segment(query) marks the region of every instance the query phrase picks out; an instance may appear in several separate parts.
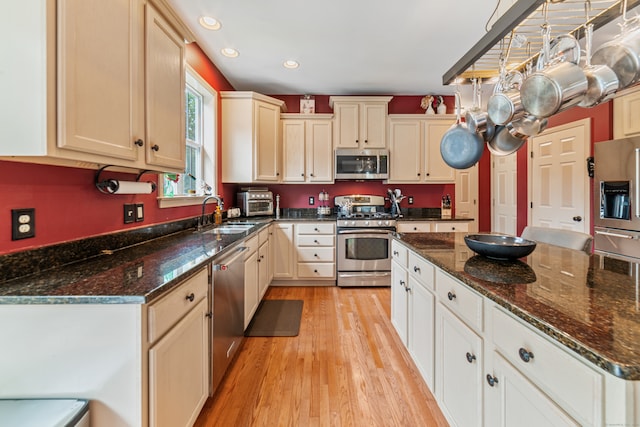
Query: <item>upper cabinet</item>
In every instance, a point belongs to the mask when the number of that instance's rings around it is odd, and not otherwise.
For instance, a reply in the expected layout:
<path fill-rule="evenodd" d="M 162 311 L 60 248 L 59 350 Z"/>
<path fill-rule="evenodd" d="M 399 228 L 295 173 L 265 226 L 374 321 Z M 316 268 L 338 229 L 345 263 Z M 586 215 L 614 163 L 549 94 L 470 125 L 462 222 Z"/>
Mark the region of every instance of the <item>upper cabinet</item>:
<path fill-rule="evenodd" d="M 389 132 L 390 170 L 389 183 L 451 183 L 455 181 L 455 170 L 445 163 L 440 153 L 440 142 L 444 134 L 455 121 L 455 116 L 451 115 L 389 115 Z"/>
<path fill-rule="evenodd" d="M 638 111 L 640 111 L 640 87 L 636 87 L 623 95 L 614 98 L 613 103 L 613 135 L 614 139 L 620 139 L 640 135 L 640 121 L 637 120 Z"/>
<path fill-rule="evenodd" d="M 58 0 L 56 9 L 55 2 L 41 0 L 38 8 L 25 5 L 11 5 L 8 12 L 22 16 L 2 29 L 6 38 L 17 36 L 26 43 L 13 43 L 6 54 L 15 59 L 4 70 L 14 86 L 0 102 L 1 115 L 11 111 L 1 129 L 0 156 L 33 156 L 23 160 L 87 167 L 109 164 L 137 169 L 183 172 L 185 162 L 184 107 L 184 71 L 185 39 L 150 3 L 140 0 L 125 2 L 105 2 L 94 0 Z M 36 18 L 21 18 L 34 13 Z"/>
<path fill-rule="evenodd" d="M 392 97 L 364 97 L 342 96 L 334 96 L 328 101 L 334 110 L 335 117 L 334 136 L 334 148 L 386 148 L 386 126 L 388 111 L 388 104 Z"/>
<path fill-rule="evenodd" d="M 282 134 L 283 172 L 282 181 L 292 183 L 333 183 L 333 158 L 332 135 L 332 114 L 315 114 L 311 115 L 293 114 L 282 114 Z"/>
<path fill-rule="evenodd" d="M 222 181 L 237 183 L 264 182 L 280 182 L 280 114 L 285 105 L 283 101 L 253 92 L 242 92 L 231 91 L 221 92 L 222 104 Z"/>

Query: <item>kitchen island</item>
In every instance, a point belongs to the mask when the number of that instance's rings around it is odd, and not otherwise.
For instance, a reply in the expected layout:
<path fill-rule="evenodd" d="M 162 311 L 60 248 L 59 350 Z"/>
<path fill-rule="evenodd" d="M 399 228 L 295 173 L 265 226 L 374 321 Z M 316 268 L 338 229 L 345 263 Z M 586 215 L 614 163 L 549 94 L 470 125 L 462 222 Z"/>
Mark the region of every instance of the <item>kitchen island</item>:
<path fill-rule="evenodd" d="M 480 425 L 475 420 L 484 420 L 485 425 L 514 425 L 514 416 L 534 422 L 592 425 L 638 425 L 638 416 L 635 409 L 640 375 L 640 298 L 638 294 L 638 264 L 540 243 L 531 255 L 516 261 L 493 260 L 477 255 L 466 246 L 463 233 L 414 233 L 396 235 L 393 244 L 395 281 L 392 285 L 392 321 L 401 334 L 448 419 L 454 424 Z M 471 413 L 471 418 L 464 418 L 459 401 L 450 390 L 456 378 L 461 381 L 460 390 L 472 390 L 471 398 L 480 402 Z M 458 366 L 452 363 L 451 348 L 468 350 Z M 432 340 L 433 350 L 425 349 L 422 339 Z M 411 323 L 422 312 L 421 325 Z M 431 336 L 419 330 L 433 327 Z M 516 395 L 527 396 L 527 402 L 517 400 Z M 549 418 L 535 418 L 542 412 Z M 463 369 L 471 369 L 466 377 Z M 400 312 L 406 305 L 407 314 Z"/>

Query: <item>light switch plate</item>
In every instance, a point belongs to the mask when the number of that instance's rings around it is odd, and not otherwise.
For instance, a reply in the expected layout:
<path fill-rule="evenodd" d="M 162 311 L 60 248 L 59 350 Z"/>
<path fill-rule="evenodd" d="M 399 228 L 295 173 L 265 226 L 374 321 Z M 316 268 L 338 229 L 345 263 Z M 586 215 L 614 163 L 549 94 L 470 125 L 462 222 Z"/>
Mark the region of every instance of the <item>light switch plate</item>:
<path fill-rule="evenodd" d="M 137 203 L 139 204 L 135 204 L 135 220 L 136 222 L 140 222 L 144 220 L 144 205 L 141 203 Z"/>

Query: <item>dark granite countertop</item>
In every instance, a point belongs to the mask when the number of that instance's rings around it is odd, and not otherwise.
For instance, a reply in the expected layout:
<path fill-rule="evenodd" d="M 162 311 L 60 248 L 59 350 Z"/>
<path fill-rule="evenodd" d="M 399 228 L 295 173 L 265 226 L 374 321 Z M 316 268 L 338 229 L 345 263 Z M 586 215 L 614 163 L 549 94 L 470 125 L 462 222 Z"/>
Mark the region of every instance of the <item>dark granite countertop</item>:
<path fill-rule="evenodd" d="M 609 373 L 627 380 L 640 380 L 640 304 L 639 283 L 640 265 L 598 255 L 588 255 L 580 251 L 539 243 L 533 253 L 526 257 L 512 262 L 493 260 L 475 254 L 464 243 L 464 233 L 414 233 L 394 236 L 429 261 L 486 297 L 492 300 L 543 333 Z"/>
<path fill-rule="evenodd" d="M 217 234 L 209 231 L 211 227 L 200 232 L 190 229 L 117 250 L 105 250 L 102 254 L 87 259 L 0 283 L 0 304 L 66 304 L 71 303 L 94 304 L 140 304 L 149 303 L 207 265 L 218 255 L 230 250 L 251 234 L 270 222 L 270 220 L 260 219 L 258 224 L 246 231 L 234 234 Z"/>
<path fill-rule="evenodd" d="M 473 218 L 469 218 L 467 217 L 463 218 L 455 217 L 448 218 L 434 217 L 429 217 L 407 216 L 404 216 L 397 218 L 397 221 L 405 221 L 409 222 L 416 221 L 431 221 L 435 222 L 446 221 L 458 222 L 473 221 Z"/>

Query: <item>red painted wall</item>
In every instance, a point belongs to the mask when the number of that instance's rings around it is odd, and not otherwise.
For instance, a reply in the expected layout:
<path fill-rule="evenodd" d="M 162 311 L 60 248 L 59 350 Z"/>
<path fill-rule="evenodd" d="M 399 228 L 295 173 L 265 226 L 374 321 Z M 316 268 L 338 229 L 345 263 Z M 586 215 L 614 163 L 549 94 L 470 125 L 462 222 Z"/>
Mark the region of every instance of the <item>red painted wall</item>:
<path fill-rule="evenodd" d="M 156 193 L 148 195 L 108 195 L 100 193 L 94 186 L 95 171 L 91 170 L 5 161 L 0 161 L 0 254 L 8 253 L 132 228 L 146 226 L 195 216 L 199 214 L 199 206 L 160 209 L 157 204 Z M 187 62 L 217 90 L 233 90 L 232 86 L 220 72 L 207 58 L 197 45 L 192 44 L 187 47 Z M 35 238 L 11 241 L 11 208 L 35 208 L 36 212 L 35 222 L 36 234 Z M 144 203 L 145 215 L 144 222 L 123 225 L 123 207 L 124 203 Z M 124 180 L 135 180 L 136 174 L 111 173 L 107 170 L 102 176 L 118 178 Z M 232 200 L 235 193 L 226 191 L 221 187 L 222 193 L 226 200 Z M 143 180 L 157 181 L 157 176 L 152 174 L 145 174 Z"/>
<path fill-rule="evenodd" d="M 593 155 L 593 144 L 599 142 L 609 140 L 613 138 L 613 102 L 609 101 L 595 107 L 587 109 L 575 107 L 551 117 L 549 120 L 548 128 L 550 128 L 591 117 L 591 155 Z M 527 190 L 528 172 L 528 159 L 527 157 L 528 149 L 524 147 L 517 152 L 517 233 L 519 235 L 527 224 L 528 207 L 529 203 Z M 591 200 L 589 213 L 593 219 L 593 182 L 591 182 L 590 200 Z M 592 219 L 591 231 L 593 234 L 593 221 Z"/>

